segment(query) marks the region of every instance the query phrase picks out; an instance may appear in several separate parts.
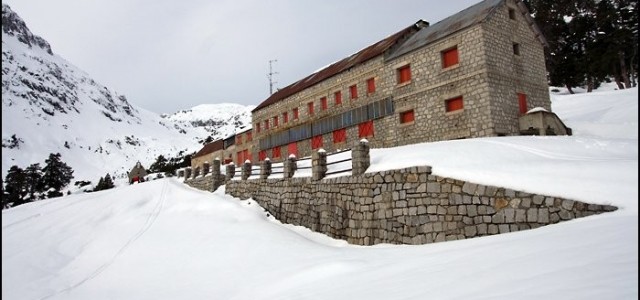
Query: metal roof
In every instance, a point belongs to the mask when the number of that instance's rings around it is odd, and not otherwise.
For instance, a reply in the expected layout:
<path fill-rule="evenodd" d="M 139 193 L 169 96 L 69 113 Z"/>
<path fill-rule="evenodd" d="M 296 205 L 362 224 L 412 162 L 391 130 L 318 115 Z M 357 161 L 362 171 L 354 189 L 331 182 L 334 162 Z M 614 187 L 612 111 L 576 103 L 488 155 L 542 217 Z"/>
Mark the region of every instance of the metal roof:
<path fill-rule="evenodd" d="M 203 148 L 196 153 L 192 158 L 195 158 L 209 154 L 219 150 L 223 150 L 223 140 L 217 140 L 203 146 Z"/>
<path fill-rule="evenodd" d="M 330 65 L 280 90 L 273 94 L 251 111 L 254 112 L 273 104 L 307 88 L 346 70 L 384 53 L 388 49 L 409 34 L 418 30 L 419 28 L 428 26 L 427 21 L 419 20 L 419 21 L 404 29 L 348 57 Z"/>

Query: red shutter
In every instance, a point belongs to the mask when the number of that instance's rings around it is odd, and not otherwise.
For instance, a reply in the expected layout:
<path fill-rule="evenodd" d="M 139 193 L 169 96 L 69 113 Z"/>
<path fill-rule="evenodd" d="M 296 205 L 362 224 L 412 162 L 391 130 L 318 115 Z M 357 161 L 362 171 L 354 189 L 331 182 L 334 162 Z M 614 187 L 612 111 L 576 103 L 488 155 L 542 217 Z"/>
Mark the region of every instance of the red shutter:
<path fill-rule="evenodd" d="M 349 87 L 350 91 L 350 97 L 351 99 L 355 99 L 359 97 L 358 96 L 357 85 L 353 85 Z"/>
<path fill-rule="evenodd" d="M 313 102 L 309 102 L 308 105 L 308 113 L 309 115 L 313 115 L 314 113 L 314 104 Z"/>
<path fill-rule="evenodd" d="M 296 120 L 299 118 L 299 113 L 298 108 L 294 108 L 293 111 L 293 119 Z"/>
<path fill-rule="evenodd" d="M 252 132 L 247 132 L 247 142 L 252 141 Z"/>
<path fill-rule="evenodd" d="M 259 161 L 264 161 L 267 156 L 266 150 L 261 150 L 259 153 Z"/>
<path fill-rule="evenodd" d="M 241 135 L 237 135 L 236 138 L 236 144 L 238 145 L 242 144 L 242 137 Z"/>
<path fill-rule="evenodd" d="M 278 145 L 278 147 L 274 147 L 272 150 L 272 154 L 273 158 L 280 158 L 281 156 L 281 149 Z"/>
<path fill-rule="evenodd" d="M 268 130 L 269 128 L 269 120 L 265 120 L 264 123 L 265 127 L 264 125 L 265 128 L 263 129 Z"/>
<path fill-rule="evenodd" d="M 243 164 L 244 160 L 243 157 L 243 153 L 242 151 L 238 151 L 237 154 L 237 158 L 236 156 L 237 162 L 237 164 L 238 166 Z"/>
<path fill-rule="evenodd" d="M 320 135 L 312 138 L 311 143 L 311 148 L 313 149 L 317 149 L 322 147 L 323 146 L 323 142 L 322 135 Z"/>
<path fill-rule="evenodd" d="M 359 136 L 361 138 L 369 137 L 374 135 L 374 133 L 373 120 L 358 124 Z"/>
<path fill-rule="evenodd" d="M 407 111 L 400 113 L 400 123 L 407 123 L 415 121 L 414 110 L 410 110 L 408 111 Z"/>
<path fill-rule="evenodd" d="M 288 145 L 287 147 L 288 155 L 294 154 L 292 155 L 295 155 L 297 159 L 298 157 L 297 142 L 294 142 L 289 144 Z"/>
<path fill-rule="evenodd" d="M 341 91 L 338 91 L 334 93 L 335 101 L 335 105 L 339 105 L 343 102 L 342 101 Z"/>
<path fill-rule="evenodd" d="M 411 72 L 410 65 L 406 65 L 398 69 L 398 84 L 409 82 L 411 79 Z"/>
<path fill-rule="evenodd" d="M 245 149 L 244 151 L 243 149 L 243 159 L 242 163 L 244 163 L 244 161 L 249 160 L 251 161 L 251 155 L 248 150 L 249 149 Z"/>
<path fill-rule="evenodd" d="M 374 93 L 376 88 L 375 83 L 375 82 L 374 78 L 371 78 L 367 80 L 367 93 Z"/>
<path fill-rule="evenodd" d="M 459 60 L 458 57 L 458 53 L 457 46 L 453 48 L 445 51 L 444 50 L 442 54 L 443 68 L 445 68 L 458 64 Z"/>
<path fill-rule="evenodd" d="M 527 106 L 527 98 L 526 94 L 522 93 L 517 93 L 518 97 L 519 105 L 519 110 L 520 114 L 524 114 L 528 111 Z"/>
<path fill-rule="evenodd" d="M 277 127 L 279 123 L 278 116 L 274 116 L 273 119 L 274 121 L 274 125 L 272 126 Z"/>
<path fill-rule="evenodd" d="M 288 114 L 289 113 L 285 112 L 283 114 L 283 123 L 287 123 L 288 121 Z"/>
<path fill-rule="evenodd" d="M 321 109 L 323 110 L 327 110 L 328 106 L 327 102 L 327 98 L 326 97 L 322 97 L 321 100 Z"/>
<path fill-rule="evenodd" d="M 346 140 L 346 129 L 344 128 L 334 131 L 333 132 L 333 141 L 334 145 L 336 143 L 345 142 Z"/>
<path fill-rule="evenodd" d="M 446 104 L 446 112 L 449 112 L 459 110 L 463 108 L 463 97 L 461 96 L 447 100 L 446 101 L 445 106 Z"/>
<path fill-rule="evenodd" d="M 257 133 L 260 133 L 261 129 L 261 127 L 260 123 L 256 123 L 256 127 Z"/>

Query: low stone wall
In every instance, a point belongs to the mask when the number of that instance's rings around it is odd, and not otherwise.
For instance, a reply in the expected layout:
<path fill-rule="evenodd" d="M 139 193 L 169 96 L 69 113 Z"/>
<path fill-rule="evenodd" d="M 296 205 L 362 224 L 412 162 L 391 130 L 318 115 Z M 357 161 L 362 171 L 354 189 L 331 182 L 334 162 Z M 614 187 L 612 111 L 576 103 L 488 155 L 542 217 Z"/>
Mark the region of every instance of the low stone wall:
<path fill-rule="evenodd" d="M 216 189 L 218 187 L 214 185 L 214 178 L 213 176 L 200 176 L 196 178 L 187 179 L 183 182 L 188 185 L 194 188 L 206 191 L 210 191 L 211 192 L 215 191 L 214 186 L 215 186 Z"/>
<path fill-rule="evenodd" d="M 432 175 L 430 167 L 414 167 L 403 169 L 326 179 L 315 181 L 310 178 L 231 180 L 226 182 L 226 193 L 242 199 L 252 198 L 283 223 L 298 225 L 359 245 L 369 245 L 381 243 L 404 244 L 421 244 L 469 238 L 530 229 L 567 220 L 615 210 L 614 206 L 589 204 L 564 198 L 533 194 L 492 186 L 488 186 Z"/>

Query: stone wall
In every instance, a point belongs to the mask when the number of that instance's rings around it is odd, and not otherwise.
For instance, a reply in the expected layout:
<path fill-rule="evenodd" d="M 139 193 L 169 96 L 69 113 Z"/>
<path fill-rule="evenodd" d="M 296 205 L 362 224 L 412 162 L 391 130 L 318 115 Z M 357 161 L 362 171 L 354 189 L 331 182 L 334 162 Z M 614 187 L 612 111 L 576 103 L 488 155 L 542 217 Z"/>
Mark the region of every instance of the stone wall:
<path fill-rule="evenodd" d="M 461 239 L 525 230 L 618 209 L 614 206 L 589 204 L 565 198 L 534 194 L 493 186 L 489 186 L 433 175 L 427 166 L 327 179 L 315 181 L 309 178 L 238 180 L 231 180 L 226 183 L 226 193 L 241 199 L 253 198 L 271 214 L 284 223 L 304 226 L 312 230 L 359 245 L 371 245 L 381 243 L 404 244 L 422 244 Z"/>

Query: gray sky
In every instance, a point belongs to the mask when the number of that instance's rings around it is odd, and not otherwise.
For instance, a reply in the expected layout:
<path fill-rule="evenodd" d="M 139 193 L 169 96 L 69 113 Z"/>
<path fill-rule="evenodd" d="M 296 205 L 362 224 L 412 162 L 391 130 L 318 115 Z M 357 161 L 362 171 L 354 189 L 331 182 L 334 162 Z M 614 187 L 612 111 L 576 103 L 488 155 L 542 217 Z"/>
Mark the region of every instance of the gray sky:
<path fill-rule="evenodd" d="M 134 104 L 158 113 L 171 113 L 200 104 L 228 102 L 257 105 L 269 96 L 268 72 L 270 59 L 278 59 L 274 66 L 276 87 L 282 88 L 331 63 L 346 57 L 422 19 L 432 24 L 480 1 L 476 0 L 328 0 L 324 1 L 282 0 L 190 0 L 186 1 L 144 0 L 97 0 L 93 1 L 73 0 L 16 0 L 4 2 L 22 17 L 32 32 L 48 41 L 54 52 L 90 74 L 95 80 L 125 96 Z"/>

